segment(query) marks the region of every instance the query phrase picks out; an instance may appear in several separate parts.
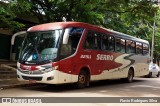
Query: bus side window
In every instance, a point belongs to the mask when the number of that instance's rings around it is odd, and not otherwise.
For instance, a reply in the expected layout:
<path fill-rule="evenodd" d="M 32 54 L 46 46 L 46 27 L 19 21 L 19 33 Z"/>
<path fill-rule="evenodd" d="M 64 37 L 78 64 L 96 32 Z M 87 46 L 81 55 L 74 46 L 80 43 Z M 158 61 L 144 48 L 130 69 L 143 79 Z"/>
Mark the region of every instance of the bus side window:
<path fill-rule="evenodd" d="M 89 31 L 86 36 L 86 38 L 84 42 L 83 47 L 86 49 L 92 49 L 93 43 L 94 41 L 93 37 L 94 39 L 93 33 Z"/>
<path fill-rule="evenodd" d="M 60 51 L 62 58 L 64 58 L 68 56 L 73 54 L 74 52 L 75 54 L 75 50 L 76 51 L 81 37 L 84 29 L 82 28 L 75 27 L 71 27 L 69 32 L 68 33 L 69 36 L 67 44 L 62 44 L 61 47 L 61 51 Z"/>
<path fill-rule="evenodd" d="M 124 39 L 116 38 L 116 51 L 119 52 L 125 53 L 126 49 L 125 51 L 126 41 Z"/>
<path fill-rule="evenodd" d="M 86 34 L 86 38 L 83 45 L 84 49 L 91 49 L 96 50 L 101 49 L 101 35 L 92 31 L 88 31 L 87 36 Z"/>
<path fill-rule="evenodd" d="M 130 40 L 126 40 L 126 53 L 135 53 L 136 47 L 135 49 L 136 45 L 135 47 L 135 42 Z"/>
<path fill-rule="evenodd" d="M 136 42 L 136 53 L 138 54 L 142 54 L 142 43 Z"/>
<path fill-rule="evenodd" d="M 97 33 L 94 33 L 94 48 L 92 49 L 99 50 L 101 49 L 101 34 Z"/>
<path fill-rule="evenodd" d="M 116 38 L 116 50 L 117 52 L 121 52 L 121 39 L 120 38 Z"/>
<path fill-rule="evenodd" d="M 121 51 L 123 53 L 125 53 L 126 49 L 125 51 L 126 47 L 125 49 L 126 43 L 127 42 L 123 39 L 120 39 Z"/>
<path fill-rule="evenodd" d="M 143 55 L 145 55 L 149 53 L 149 45 L 145 44 L 143 44 Z"/>
<path fill-rule="evenodd" d="M 102 38 L 102 50 L 109 50 L 109 46 L 108 37 L 107 35 L 103 35 Z"/>
<path fill-rule="evenodd" d="M 108 38 L 108 50 L 111 51 L 115 51 L 115 38 L 111 36 L 109 37 Z"/>
<path fill-rule="evenodd" d="M 72 51 L 71 50 L 71 39 L 69 39 L 67 44 L 63 44 L 61 48 L 61 55 L 70 55 Z"/>

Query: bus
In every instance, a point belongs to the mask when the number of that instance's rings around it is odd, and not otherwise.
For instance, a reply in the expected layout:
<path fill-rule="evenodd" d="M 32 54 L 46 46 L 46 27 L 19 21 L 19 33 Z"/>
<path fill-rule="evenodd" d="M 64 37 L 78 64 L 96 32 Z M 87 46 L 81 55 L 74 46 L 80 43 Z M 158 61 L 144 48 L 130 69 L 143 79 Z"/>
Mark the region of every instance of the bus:
<path fill-rule="evenodd" d="M 122 79 L 128 82 L 132 82 L 134 77 L 147 75 L 149 72 L 148 70 L 150 58 L 149 49 L 149 42 L 145 40 L 141 39 L 125 34 L 115 31 L 104 28 L 86 23 L 80 22 L 56 22 L 52 23 L 48 23 L 34 26 L 28 29 L 21 48 L 19 58 L 17 64 L 17 76 L 20 81 L 33 81 L 38 83 L 55 84 L 75 83 L 78 88 L 83 88 L 88 87 L 91 81 L 111 79 Z"/>

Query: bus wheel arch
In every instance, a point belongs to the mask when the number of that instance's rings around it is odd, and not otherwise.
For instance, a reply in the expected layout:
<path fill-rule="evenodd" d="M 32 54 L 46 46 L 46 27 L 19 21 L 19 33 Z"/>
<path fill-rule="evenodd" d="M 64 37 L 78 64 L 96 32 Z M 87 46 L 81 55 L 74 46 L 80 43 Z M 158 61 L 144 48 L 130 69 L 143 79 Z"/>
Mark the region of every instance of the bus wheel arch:
<path fill-rule="evenodd" d="M 76 84 L 76 87 L 79 88 L 84 88 L 88 86 L 89 86 L 90 78 L 90 71 L 88 67 L 85 67 L 81 68 L 79 73 L 78 76 L 78 80 Z"/>

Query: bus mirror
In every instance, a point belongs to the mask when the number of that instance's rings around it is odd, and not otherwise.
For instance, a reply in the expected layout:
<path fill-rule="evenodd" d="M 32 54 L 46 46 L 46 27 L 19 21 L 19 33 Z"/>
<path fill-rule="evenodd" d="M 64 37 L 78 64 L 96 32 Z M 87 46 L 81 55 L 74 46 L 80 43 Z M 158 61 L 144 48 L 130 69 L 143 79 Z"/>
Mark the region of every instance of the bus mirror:
<path fill-rule="evenodd" d="M 70 29 L 68 28 L 66 29 L 65 30 L 63 38 L 63 44 L 67 44 L 68 42 Z"/>

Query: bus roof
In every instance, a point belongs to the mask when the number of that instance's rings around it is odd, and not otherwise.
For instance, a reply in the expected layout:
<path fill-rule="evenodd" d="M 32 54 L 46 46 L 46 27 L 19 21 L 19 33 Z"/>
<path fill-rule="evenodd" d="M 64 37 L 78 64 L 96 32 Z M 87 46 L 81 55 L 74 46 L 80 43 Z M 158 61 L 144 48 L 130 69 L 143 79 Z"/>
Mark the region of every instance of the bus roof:
<path fill-rule="evenodd" d="M 106 32 L 110 34 L 111 35 L 121 38 L 123 38 L 136 41 L 146 43 L 148 44 L 149 42 L 146 40 L 145 40 L 131 36 L 123 33 L 119 32 L 104 28 L 105 27 L 100 27 L 95 25 L 87 24 L 89 23 L 79 22 L 52 22 L 54 23 L 49 23 L 37 25 L 32 27 L 27 30 L 28 31 L 30 32 L 35 31 L 44 31 L 49 30 L 60 29 L 68 27 L 78 27 L 90 29 L 95 30 L 98 32 L 98 31 L 102 32 Z"/>

